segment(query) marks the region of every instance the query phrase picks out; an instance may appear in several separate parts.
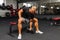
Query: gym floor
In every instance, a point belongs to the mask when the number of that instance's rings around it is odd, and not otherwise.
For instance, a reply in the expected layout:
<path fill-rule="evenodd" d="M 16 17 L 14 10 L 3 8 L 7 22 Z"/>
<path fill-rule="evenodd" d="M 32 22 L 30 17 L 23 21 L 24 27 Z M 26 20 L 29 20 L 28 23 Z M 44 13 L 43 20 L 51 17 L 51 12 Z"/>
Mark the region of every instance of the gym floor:
<path fill-rule="evenodd" d="M 52 21 L 43 20 L 39 20 L 39 29 L 45 33 L 41 34 L 35 34 L 37 33 L 34 34 L 28 33 L 24 31 L 22 36 L 22 40 L 60 40 L 60 26 L 51 26 L 50 23 Z M 2 19 L 4 20 L 0 20 L 0 40 L 18 40 L 17 37 L 18 34 L 17 33 L 13 33 L 14 37 L 13 37 L 9 35 L 8 36 L 9 28 L 9 22 L 12 20 L 8 19 L 10 20 L 6 19 Z M 15 20 L 14 18 L 13 20 Z M 24 26 L 24 25 L 23 24 L 23 26 Z M 17 27 L 17 26 L 16 25 L 16 27 Z"/>

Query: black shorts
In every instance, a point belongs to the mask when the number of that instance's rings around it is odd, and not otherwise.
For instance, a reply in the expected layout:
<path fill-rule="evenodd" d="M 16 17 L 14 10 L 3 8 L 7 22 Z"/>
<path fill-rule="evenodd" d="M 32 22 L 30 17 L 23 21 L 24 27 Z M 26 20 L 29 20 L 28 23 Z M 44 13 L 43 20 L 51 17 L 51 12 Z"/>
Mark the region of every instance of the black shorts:
<path fill-rule="evenodd" d="M 34 18 L 34 15 L 30 14 L 26 15 L 28 14 L 22 16 L 23 18 L 32 19 Z"/>

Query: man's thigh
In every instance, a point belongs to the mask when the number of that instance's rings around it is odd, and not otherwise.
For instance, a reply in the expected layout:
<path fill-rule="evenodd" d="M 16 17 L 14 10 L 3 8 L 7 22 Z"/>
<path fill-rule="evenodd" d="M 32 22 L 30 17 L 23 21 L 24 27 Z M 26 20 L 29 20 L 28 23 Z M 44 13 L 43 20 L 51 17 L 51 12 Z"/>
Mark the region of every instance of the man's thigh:
<path fill-rule="evenodd" d="M 38 22 L 38 19 L 37 18 L 33 18 L 34 22 Z"/>
<path fill-rule="evenodd" d="M 18 21 L 18 23 L 21 23 L 26 20 L 22 17 L 23 18 L 19 18 Z"/>

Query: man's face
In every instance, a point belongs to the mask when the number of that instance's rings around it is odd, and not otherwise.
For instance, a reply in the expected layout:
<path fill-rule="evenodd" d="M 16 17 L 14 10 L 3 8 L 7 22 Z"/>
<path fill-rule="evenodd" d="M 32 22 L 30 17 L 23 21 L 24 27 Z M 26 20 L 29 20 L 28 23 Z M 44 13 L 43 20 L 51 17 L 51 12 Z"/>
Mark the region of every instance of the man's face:
<path fill-rule="evenodd" d="M 32 6 L 31 10 L 33 13 L 36 12 L 37 7 L 36 6 Z"/>

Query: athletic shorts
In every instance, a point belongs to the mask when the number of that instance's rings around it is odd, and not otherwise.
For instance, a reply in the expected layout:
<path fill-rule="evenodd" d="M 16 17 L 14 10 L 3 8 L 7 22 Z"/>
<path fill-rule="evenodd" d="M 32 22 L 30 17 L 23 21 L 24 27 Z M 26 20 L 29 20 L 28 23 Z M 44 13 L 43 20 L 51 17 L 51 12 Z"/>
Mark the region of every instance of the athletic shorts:
<path fill-rule="evenodd" d="M 22 17 L 22 20 L 27 22 L 28 24 L 29 21 L 30 20 Z"/>

